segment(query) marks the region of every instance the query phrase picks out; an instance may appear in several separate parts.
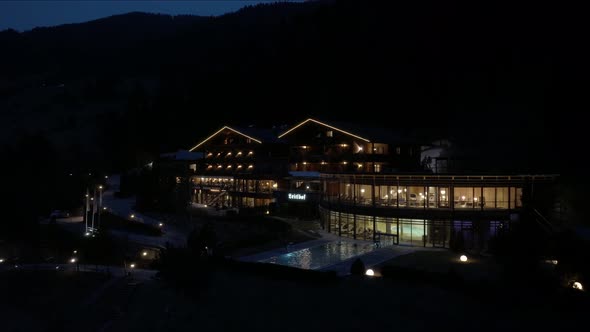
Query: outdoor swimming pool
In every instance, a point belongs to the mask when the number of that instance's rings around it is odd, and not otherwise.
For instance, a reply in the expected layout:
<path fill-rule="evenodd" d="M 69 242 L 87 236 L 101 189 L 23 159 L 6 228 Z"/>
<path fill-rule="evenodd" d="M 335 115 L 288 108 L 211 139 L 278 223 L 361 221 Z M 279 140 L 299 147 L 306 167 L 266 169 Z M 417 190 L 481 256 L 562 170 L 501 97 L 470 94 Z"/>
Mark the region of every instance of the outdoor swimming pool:
<path fill-rule="evenodd" d="M 368 253 L 374 249 L 373 244 L 361 244 L 345 241 L 335 241 L 320 245 L 295 251 L 261 260 L 259 262 L 269 263 L 290 266 L 305 269 L 318 269 L 332 265 L 353 257 Z"/>

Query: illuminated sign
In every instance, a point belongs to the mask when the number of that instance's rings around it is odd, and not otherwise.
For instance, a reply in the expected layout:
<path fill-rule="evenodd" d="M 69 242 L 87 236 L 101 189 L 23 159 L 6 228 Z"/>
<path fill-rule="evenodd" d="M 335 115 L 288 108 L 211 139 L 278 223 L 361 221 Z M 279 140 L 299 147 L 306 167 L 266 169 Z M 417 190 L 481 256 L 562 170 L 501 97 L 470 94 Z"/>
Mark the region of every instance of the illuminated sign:
<path fill-rule="evenodd" d="M 294 200 L 305 201 L 306 199 L 306 194 L 292 193 L 288 193 L 288 199 L 290 200 Z"/>

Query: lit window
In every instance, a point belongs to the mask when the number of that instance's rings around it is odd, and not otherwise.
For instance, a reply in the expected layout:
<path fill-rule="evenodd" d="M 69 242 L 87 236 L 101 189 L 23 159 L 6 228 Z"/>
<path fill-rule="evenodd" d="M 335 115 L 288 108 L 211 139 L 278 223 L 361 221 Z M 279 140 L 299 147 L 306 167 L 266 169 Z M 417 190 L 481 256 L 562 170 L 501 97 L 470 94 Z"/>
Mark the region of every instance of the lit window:
<path fill-rule="evenodd" d="M 379 164 L 375 164 L 374 167 L 374 172 L 381 172 L 381 165 Z"/>
<path fill-rule="evenodd" d="M 401 147 L 396 147 L 396 154 L 400 155 L 401 153 Z"/>
<path fill-rule="evenodd" d="M 326 133 L 326 137 L 333 137 L 333 132 L 332 130 L 328 130 Z"/>

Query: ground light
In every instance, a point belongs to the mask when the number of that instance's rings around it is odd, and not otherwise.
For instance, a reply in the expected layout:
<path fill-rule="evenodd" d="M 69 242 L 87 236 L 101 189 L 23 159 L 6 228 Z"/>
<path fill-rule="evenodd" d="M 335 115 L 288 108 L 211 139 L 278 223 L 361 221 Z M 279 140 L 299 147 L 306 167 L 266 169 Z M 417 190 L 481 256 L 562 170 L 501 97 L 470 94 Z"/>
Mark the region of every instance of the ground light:
<path fill-rule="evenodd" d="M 158 225 L 159 227 L 163 227 L 163 223 L 160 222 Z"/>
<path fill-rule="evenodd" d="M 576 281 L 574 281 L 572 285 L 572 288 L 582 291 L 583 291 L 583 286 L 580 282 Z"/>
<path fill-rule="evenodd" d="M 130 266 L 130 268 L 133 268 L 131 269 L 135 268 L 135 264 L 133 263 L 131 263 Z"/>
<path fill-rule="evenodd" d="M 76 262 L 76 258 L 71 258 L 70 261 L 71 263 L 75 263 Z"/>
<path fill-rule="evenodd" d="M 131 219 L 135 218 L 135 216 L 136 215 L 132 214 L 130 216 Z"/>
<path fill-rule="evenodd" d="M 145 256 L 143 257 L 147 256 L 148 252 L 147 254 L 147 251 L 143 251 L 142 254 L 142 256 Z"/>
<path fill-rule="evenodd" d="M 0 263 L 3 263 L 4 261 L 4 259 L 2 258 L 0 258 Z"/>
<path fill-rule="evenodd" d="M 463 262 L 467 262 L 468 260 L 467 256 L 465 255 L 461 255 L 460 257 L 460 261 Z"/>
<path fill-rule="evenodd" d="M 365 273 L 365 275 L 370 276 L 374 276 L 374 271 L 371 269 L 367 269 Z"/>

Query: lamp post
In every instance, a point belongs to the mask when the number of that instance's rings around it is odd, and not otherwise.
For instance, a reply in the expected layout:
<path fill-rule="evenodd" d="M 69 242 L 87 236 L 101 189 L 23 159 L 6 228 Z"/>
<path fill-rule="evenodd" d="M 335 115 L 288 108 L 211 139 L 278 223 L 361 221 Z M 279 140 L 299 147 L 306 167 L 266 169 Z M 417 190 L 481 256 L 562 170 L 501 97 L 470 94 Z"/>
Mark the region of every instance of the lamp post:
<path fill-rule="evenodd" d="M 87 187 L 85 198 L 85 209 L 84 213 L 85 229 L 85 233 L 89 232 L 88 231 L 88 220 L 89 202 L 89 192 Z"/>
<path fill-rule="evenodd" d="M 101 185 L 100 184 L 98 188 L 99 190 L 99 194 L 98 211 L 97 228 L 101 227 L 100 226 L 101 217 L 102 203 L 102 192 L 103 186 Z"/>
<path fill-rule="evenodd" d="M 91 228 L 94 233 L 95 226 L 94 228 L 94 222 L 96 211 L 96 198 L 95 200 L 96 194 L 96 189 L 94 189 L 93 195 L 91 199 L 92 201 L 92 211 Z"/>

